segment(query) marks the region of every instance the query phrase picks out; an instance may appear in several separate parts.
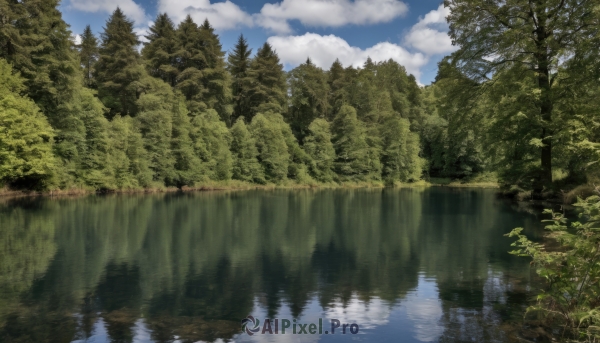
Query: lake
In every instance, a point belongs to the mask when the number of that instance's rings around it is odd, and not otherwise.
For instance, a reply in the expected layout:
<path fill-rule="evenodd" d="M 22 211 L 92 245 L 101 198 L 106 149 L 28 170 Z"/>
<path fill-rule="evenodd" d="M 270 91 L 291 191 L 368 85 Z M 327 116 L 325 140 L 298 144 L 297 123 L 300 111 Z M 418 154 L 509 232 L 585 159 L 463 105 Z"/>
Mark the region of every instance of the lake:
<path fill-rule="evenodd" d="M 509 255 L 511 239 L 502 235 L 521 225 L 529 236 L 541 237 L 541 217 L 495 196 L 495 190 L 436 188 L 394 189 L 207 192 L 147 195 L 123 195 L 5 200 L 0 206 L 0 342 L 317 342 L 511 342 L 534 290 L 534 277 L 527 259 Z M 241 331 L 241 320 L 246 318 L 246 332 Z"/>

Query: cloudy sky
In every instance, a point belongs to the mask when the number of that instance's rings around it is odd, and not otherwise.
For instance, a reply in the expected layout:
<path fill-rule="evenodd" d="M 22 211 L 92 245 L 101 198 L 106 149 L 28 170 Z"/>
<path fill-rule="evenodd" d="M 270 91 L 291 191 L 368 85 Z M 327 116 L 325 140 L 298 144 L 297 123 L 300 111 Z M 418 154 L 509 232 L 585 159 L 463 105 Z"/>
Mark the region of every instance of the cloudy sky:
<path fill-rule="evenodd" d="M 393 59 L 401 64 L 423 84 L 429 84 L 435 77 L 439 60 L 445 55 L 453 51 L 453 47 L 447 34 L 446 11 L 441 4 L 441 0 L 212 0 L 63 0 L 61 7 L 64 17 L 75 34 L 81 33 L 86 24 L 90 24 L 95 33 L 100 33 L 108 16 L 118 5 L 136 24 L 136 31 L 142 36 L 158 13 L 167 12 L 177 24 L 189 13 L 200 24 L 206 17 L 217 30 L 226 51 L 231 50 L 240 34 L 244 33 L 254 51 L 266 41 L 274 46 L 287 69 L 302 63 L 309 57 L 319 66 L 328 69 L 337 57 L 346 66 L 350 65 L 359 66 L 369 57 L 376 61 Z"/>

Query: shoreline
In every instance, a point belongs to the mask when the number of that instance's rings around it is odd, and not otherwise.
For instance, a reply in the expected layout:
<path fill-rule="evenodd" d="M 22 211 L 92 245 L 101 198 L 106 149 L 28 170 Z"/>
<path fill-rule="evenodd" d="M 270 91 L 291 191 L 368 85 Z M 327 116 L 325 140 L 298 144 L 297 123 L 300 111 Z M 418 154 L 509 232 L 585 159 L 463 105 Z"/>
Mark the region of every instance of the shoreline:
<path fill-rule="evenodd" d="M 72 197 L 92 195 L 123 194 L 151 194 L 164 193 L 187 192 L 226 191 L 265 190 L 285 189 L 289 190 L 300 189 L 353 189 L 376 188 L 410 188 L 433 187 L 466 188 L 499 189 L 499 185 L 494 183 L 452 183 L 448 184 L 432 183 L 421 180 L 413 183 L 396 183 L 393 185 L 387 185 L 380 181 L 364 182 L 359 182 L 300 184 L 290 183 L 261 185 L 235 181 L 223 182 L 212 182 L 192 187 L 185 187 L 181 188 L 173 187 L 161 187 L 137 189 L 101 190 L 97 190 L 82 188 L 74 188 L 62 190 L 42 191 L 32 191 L 20 190 L 0 189 L 0 199 L 28 198 L 39 197 Z"/>

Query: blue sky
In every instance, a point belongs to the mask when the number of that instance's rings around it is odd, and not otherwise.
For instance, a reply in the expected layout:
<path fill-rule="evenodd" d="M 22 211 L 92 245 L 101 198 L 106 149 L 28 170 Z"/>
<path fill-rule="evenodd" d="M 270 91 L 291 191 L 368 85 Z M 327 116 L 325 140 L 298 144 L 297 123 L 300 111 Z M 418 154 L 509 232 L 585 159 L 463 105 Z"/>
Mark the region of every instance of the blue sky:
<path fill-rule="evenodd" d="M 199 24 L 207 17 L 220 35 L 224 50 L 229 52 L 242 32 L 255 52 L 266 40 L 273 45 L 287 69 L 293 68 L 310 56 L 314 63 L 327 70 L 336 57 L 345 65 L 361 66 L 368 56 L 376 61 L 393 59 L 405 66 L 423 84 L 428 84 L 435 78 L 438 60 L 455 50 L 447 34 L 448 29 L 444 19 L 448 12 L 440 5 L 442 0 L 218 0 L 62 0 L 61 9 L 65 20 L 69 23 L 74 34 L 80 34 L 88 23 L 96 34 L 100 33 L 108 16 L 118 5 L 135 23 L 138 34 L 143 35 L 158 13 L 167 12 L 177 24 L 189 13 Z"/>

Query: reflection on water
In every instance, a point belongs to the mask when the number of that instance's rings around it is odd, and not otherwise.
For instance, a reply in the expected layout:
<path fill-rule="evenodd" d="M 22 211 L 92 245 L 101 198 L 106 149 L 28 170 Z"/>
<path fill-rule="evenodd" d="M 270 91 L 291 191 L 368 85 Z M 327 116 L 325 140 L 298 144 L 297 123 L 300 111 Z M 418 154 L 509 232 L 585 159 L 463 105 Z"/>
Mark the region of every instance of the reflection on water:
<path fill-rule="evenodd" d="M 510 240 L 501 236 L 516 226 L 524 226 L 529 234 L 539 234 L 538 218 L 512 209 L 489 190 L 428 189 L 262 191 L 94 197 L 52 200 L 46 199 L 12 201 L 0 206 L 0 342 L 306 342 L 327 341 L 452 342 L 456 341 L 501 342 L 511 341 L 510 325 L 527 304 L 531 273 L 527 262 L 508 255 Z M 240 320 L 250 314 L 258 318 L 286 318 L 308 323 L 335 318 L 344 323 L 358 323 L 361 329 L 358 335 L 241 335 Z"/>

